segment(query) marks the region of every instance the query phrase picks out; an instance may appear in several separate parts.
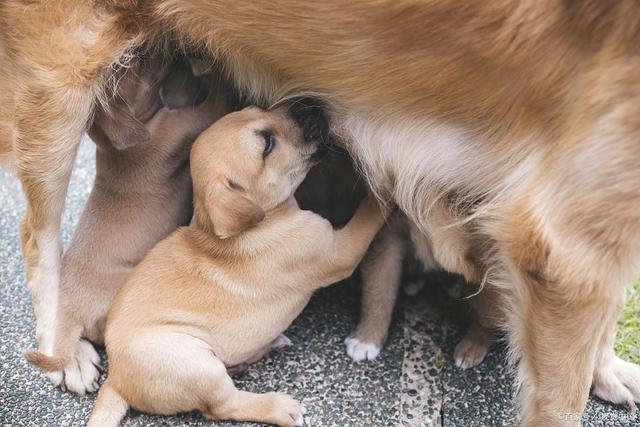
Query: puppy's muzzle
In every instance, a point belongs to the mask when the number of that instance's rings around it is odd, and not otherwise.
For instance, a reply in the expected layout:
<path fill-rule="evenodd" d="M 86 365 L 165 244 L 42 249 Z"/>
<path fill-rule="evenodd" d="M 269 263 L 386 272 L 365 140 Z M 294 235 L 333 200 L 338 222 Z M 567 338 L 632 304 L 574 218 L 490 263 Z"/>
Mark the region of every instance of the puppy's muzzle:
<path fill-rule="evenodd" d="M 297 125 L 303 130 L 303 137 L 305 142 L 317 142 L 321 144 L 328 144 L 328 121 L 324 106 L 319 100 L 307 97 L 305 98 L 298 98 L 294 100 L 289 108 L 289 114 Z"/>
<path fill-rule="evenodd" d="M 305 143 L 315 143 L 319 145 L 317 149 L 308 159 L 314 162 L 318 161 L 327 153 L 329 144 L 329 125 L 324 105 L 319 100 L 308 97 L 303 98 L 298 98 L 294 100 L 289 109 L 289 114 L 297 125 L 302 129 L 303 139 Z"/>

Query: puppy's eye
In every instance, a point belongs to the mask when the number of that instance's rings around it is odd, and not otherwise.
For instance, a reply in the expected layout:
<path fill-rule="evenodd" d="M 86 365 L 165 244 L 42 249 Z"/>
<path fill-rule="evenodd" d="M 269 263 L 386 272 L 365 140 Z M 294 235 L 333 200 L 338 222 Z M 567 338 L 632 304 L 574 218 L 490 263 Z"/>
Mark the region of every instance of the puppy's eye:
<path fill-rule="evenodd" d="M 276 141 L 275 137 L 271 131 L 265 131 L 261 132 L 261 134 L 264 139 L 265 145 L 263 153 L 263 158 L 265 158 L 272 152 L 275 147 L 276 143 Z"/>

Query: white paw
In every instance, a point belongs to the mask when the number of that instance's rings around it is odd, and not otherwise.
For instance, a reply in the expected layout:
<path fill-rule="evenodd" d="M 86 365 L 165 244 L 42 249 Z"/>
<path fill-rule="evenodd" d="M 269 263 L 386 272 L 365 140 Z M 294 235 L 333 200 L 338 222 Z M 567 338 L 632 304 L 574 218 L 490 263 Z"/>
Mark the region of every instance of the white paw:
<path fill-rule="evenodd" d="M 293 344 L 290 339 L 283 334 L 281 334 L 272 342 L 271 346 L 272 350 L 279 352 L 283 352 L 284 351 L 293 345 Z"/>
<path fill-rule="evenodd" d="M 380 346 L 372 343 L 362 342 L 358 338 L 352 337 L 347 337 L 344 342 L 346 346 L 346 350 L 348 355 L 356 362 L 367 360 L 373 360 L 379 355 L 380 351 Z"/>
<path fill-rule="evenodd" d="M 454 358 L 456 366 L 463 369 L 467 369 L 479 365 L 484 360 L 489 348 L 489 342 L 483 337 L 477 336 L 474 334 L 468 333 L 457 345 L 454 351 Z"/>
<path fill-rule="evenodd" d="M 612 357 L 609 362 L 597 367 L 594 373 L 593 386 L 592 390 L 593 394 L 606 401 L 625 406 L 629 410 L 635 413 L 635 403 L 640 403 L 640 366 L 625 361 L 617 357 Z"/>
<path fill-rule="evenodd" d="M 81 395 L 94 392 L 98 389 L 98 381 L 100 374 L 100 359 L 92 344 L 82 338 L 78 343 L 74 357 L 71 362 L 67 365 L 63 371 L 48 373 L 47 376 L 55 385 L 59 385 L 64 391 L 68 390 Z"/>

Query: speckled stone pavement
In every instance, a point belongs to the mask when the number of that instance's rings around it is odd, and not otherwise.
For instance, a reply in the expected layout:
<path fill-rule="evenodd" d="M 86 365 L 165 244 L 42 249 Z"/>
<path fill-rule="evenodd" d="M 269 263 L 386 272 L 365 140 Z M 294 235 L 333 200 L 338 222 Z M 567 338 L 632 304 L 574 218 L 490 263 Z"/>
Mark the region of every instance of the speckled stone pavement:
<path fill-rule="evenodd" d="M 342 342 L 357 320 L 359 303 L 357 285 L 347 282 L 319 292 L 287 332 L 294 346 L 282 354 L 274 354 L 250 367 L 249 371 L 236 382 L 239 388 L 254 391 L 277 391 L 288 392 L 303 401 L 308 410 L 306 426 L 469 426 L 516 426 L 516 412 L 512 399 L 512 379 L 506 366 L 503 347 L 496 345 L 482 365 L 464 372 L 454 366 L 452 357 L 454 345 L 461 337 L 461 330 L 453 315 L 458 309 L 439 294 L 423 294 L 416 298 L 401 298 L 386 345 L 380 357 L 374 362 L 355 364 L 347 357 Z M 9 171 L 0 168 L 0 424 L 4 426 L 85 426 L 95 395 L 80 397 L 54 389 L 41 374 L 23 360 L 22 351 L 35 347 L 34 321 L 19 250 L 18 223 L 24 211 L 24 200 L 17 182 Z M 81 146 L 68 197 L 63 222 L 63 239 L 67 243 L 93 181 L 94 149 L 89 141 Z M 590 426 L 640 426 L 640 419 L 631 420 L 623 410 L 592 398 L 582 424 Z M 131 411 L 125 419 L 124 426 L 235 425 L 241 424 L 208 422 L 194 413 L 173 417 L 154 417 Z"/>

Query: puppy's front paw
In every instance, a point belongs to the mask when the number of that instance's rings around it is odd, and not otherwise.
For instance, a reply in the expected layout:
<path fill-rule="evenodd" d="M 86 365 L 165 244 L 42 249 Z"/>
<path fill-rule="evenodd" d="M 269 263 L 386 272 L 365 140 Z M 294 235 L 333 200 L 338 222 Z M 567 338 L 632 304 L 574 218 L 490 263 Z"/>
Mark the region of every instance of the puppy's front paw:
<path fill-rule="evenodd" d="M 595 368 L 592 390 L 593 394 L 606 401 L 625 406 L 631 413 L 635 414 L 636 408 L 635 403 L 640 403 L 640 366 L 625 361 L 619 358 L 614 356 L 609 362 L 603 363 Z"/>
<path fill-rule="evenodd" d="M 486 335 L 473 330 L 470 330 L 465 336 L 457 345 L 454 351 L 454 358 L 456 366 L 463 369 L 467 369 L 479 365 L 484 359 L 488 351 L 490 344 L 490 342 Z"/>
<path fill-rule="evenodd" d="M 94 392 L 98 389 L 98 381 L 100 374 L 100 359 L 92 344 L 82 338 L 78 343 L 75 354 L 71 362 L 67 365 L 63 371 L 46 374 L 55 385 L 59 385 L 64 391 L 68 390 L 81 395 Z"/>
<path fill-rule="evenodd" d="M 303 426 L 305 410 L 301 403 L 294 399 L 289 395 L 277 393 L 270 394 L 273 399 L 273 409 L 268 421 L 276 425 L 287 427 L 296 427 Z"/>
<path fill-rule="evenodd" d="M 344 342 L 346 346 L 346 350 L 348 355 L 356 362 L 367 360 L 372 360 L 376 358 L 379 354 L 381 349 L 380 345 L 372 343 L 365 342 L 355 337 L 347 337 Z"/>

